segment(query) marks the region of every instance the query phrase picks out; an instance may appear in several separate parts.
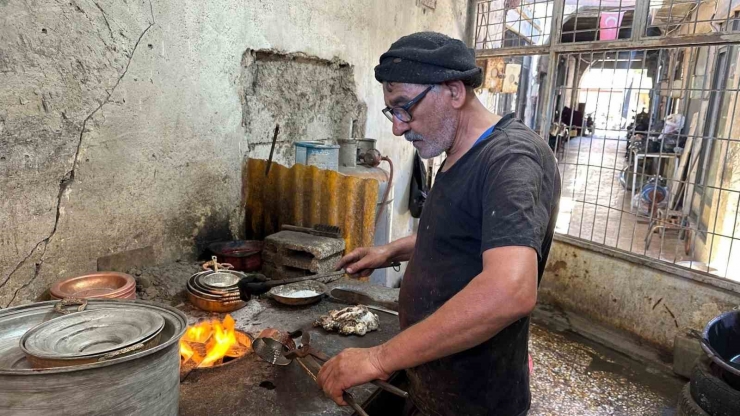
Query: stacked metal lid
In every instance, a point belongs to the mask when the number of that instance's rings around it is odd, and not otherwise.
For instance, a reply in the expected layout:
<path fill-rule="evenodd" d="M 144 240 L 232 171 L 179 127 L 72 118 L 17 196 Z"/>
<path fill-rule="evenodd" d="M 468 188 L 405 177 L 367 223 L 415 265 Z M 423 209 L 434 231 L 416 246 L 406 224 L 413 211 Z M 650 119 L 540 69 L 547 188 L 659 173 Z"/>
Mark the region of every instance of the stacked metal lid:
<path fill-rule="evenodd" d="M 20 347 L 34 368 L 44 368 L 73 366 L 102 361 L 145 350 L 159 344 L 161 333 L 166 323 L 162 315 L 154 311 L 140 308 L 123 309 L 103 308 L 94 310 L 87 310 L 58 317 L 42 323 L 28 330 L 20 339 Z"/>
<path fill-rule="evenodd" d="M 124 273 L 114 272 L 100 272 L 76 277 L 63 280 L 56 283 L 50 288 L 51 299 L 80 298 L 90 299 L 93 298 L 110 298 L 127 299 L 132 300 L 136 299 L 136 281 L 132 276 Z"/>
<path fill-rule="evenodd" d="M 240 299 L 238 283 L 241 278 L 246 277 L 244 273 L 226 269 L 230 265 L 224 264 L 218 264 L 214 256 L 212 261 L 204 265 L 204 267 L 211 265 L 214 269 L 209 269 L 195 274 L 191 276 L 187 283 L 187 293 L 189 301 L 195 306 L 206 311 L 217 312 L 228 312 L 243 308 L 247 303 Z"/>

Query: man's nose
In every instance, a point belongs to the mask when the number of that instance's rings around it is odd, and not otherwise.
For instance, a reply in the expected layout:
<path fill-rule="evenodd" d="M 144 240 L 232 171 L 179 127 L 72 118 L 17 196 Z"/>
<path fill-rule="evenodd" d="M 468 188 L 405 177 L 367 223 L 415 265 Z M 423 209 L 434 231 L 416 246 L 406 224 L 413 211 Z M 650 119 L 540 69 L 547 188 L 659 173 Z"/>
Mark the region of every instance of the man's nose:
<path fill-rule="evenodd" d="M 401 121 L 396 117 L 394 115 L 393 120 L 393 126 L 392 130 L 394 135 L 397 136 L 401 136 L 406 132 L 410 130 L 409 124 L 405 122 Z"/>

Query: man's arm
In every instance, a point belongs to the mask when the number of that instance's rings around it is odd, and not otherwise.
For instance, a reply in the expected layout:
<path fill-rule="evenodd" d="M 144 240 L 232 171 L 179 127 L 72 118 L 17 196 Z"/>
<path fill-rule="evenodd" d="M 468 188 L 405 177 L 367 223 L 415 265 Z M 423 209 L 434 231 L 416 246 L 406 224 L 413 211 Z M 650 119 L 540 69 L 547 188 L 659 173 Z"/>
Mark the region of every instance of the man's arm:
<path fill-rule="evenodd" d="M 386 379 L 395 371 L 412 367 L 471 348 L 484 342 L 515 321 L 530 314 L 535 305 L 537 296 L 537 252 L 532 248 L 520 246 L 508 246 L 489 249 L 483 253 L 483 271 L 462 290 L 426 319 L 407 329 L 383 345 L 366 349 L 347 349 L 324 365 L 319 375 L 319 382 L 327 395 L 339 404 L 345 404 L 342 399 L 342 390 L 376 379 Z"/>
<path fill-rule="evenodd" d="M 348 274 L 357 274 L 363 277 L 369 276 L 375 268 L 385 266 L 389 263 L 395 261 L 409 261 L 413 252 L 416 241 L 416 234 L 411 235 L 400 239 L 386 245 L 375 247 L 364 247 L 356 249 L 341 259 L 337 266 L 337 269 L 345 268 Z"/>

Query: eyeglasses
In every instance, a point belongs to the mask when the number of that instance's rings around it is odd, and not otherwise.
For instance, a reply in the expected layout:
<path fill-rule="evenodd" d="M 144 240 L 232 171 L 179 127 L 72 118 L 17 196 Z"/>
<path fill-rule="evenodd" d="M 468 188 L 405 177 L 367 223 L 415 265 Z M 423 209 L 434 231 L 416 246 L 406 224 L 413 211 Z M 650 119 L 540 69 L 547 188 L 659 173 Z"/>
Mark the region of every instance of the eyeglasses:
<path fill-rule="evenodd" d="M 423 99 L 427 93 L 435 86 L 430 85 L 421 93 L 415 97 L 405 105 L 397 107 L 387 107 L 381 111 L 392 123 L 394 115 L 399 121 L 407 123 L 411 121 L 412 117 L 411 113 L 409 112 L 411 108 Z"/>

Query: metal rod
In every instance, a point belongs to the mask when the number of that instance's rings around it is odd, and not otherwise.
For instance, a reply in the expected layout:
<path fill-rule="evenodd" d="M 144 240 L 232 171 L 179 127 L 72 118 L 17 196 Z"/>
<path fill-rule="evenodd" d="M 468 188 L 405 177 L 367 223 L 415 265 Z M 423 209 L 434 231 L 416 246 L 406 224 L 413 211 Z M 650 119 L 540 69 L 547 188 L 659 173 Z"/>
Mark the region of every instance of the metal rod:
<path fill-rule="evenodd" d="M 274 131 L 272 143 L 268 161 L 266 167 L 265 176 L 268 176 L 271 166 L 275 147 L 277 139 L 279 132 L 279 124 L 276 124 Z"/>

